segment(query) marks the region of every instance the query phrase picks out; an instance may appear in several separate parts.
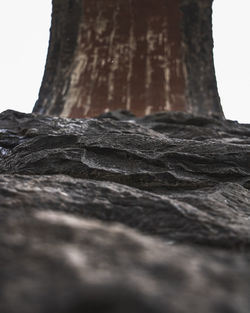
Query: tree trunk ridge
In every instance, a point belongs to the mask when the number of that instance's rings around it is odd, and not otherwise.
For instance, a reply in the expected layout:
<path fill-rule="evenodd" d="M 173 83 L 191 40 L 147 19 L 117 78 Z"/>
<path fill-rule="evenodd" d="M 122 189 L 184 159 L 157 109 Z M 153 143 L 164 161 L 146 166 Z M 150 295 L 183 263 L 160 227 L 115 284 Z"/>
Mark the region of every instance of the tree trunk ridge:
<path fill-rule="evenodd" d="M 223 114 L 218 94 L 215 76 L 212 51 L 213 47 L 211 17 L 212 0 L 199 1 L 195 0 L 108 0 L 81 0 L 75 1 L 63 0 L 53 0 L 53 9 L 51 36 L 45 73 L 38 100 L 33 112 L 66 117 L 89 117 L 118 109 L 128 110 L 141 117 L 159 111 L 181 111 L 209 116 L 216 115 L 223 118 Z"/>

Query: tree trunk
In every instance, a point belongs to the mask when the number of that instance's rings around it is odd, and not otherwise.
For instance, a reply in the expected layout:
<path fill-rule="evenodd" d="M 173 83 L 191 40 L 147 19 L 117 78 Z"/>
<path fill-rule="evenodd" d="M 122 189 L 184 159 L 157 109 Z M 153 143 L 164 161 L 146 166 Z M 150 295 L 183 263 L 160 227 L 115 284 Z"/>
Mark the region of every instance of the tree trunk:
<path fill-rule="evenodd" d="M 37 103 L 33 109 L 36 113 L 68 117 L 89 117 L 117 109 L 124 109 L 129 110 L 139 116 L 161 111 L 183 111 L 206 116 L 215 115 L 223 119 L 223 115 L 217 90 L 212 51 L 213 47 L 211 15 L 212 11 L 212 0 L 74 0 L 53 0 L 53 7 L 51 36 L 45 72 Z"/>

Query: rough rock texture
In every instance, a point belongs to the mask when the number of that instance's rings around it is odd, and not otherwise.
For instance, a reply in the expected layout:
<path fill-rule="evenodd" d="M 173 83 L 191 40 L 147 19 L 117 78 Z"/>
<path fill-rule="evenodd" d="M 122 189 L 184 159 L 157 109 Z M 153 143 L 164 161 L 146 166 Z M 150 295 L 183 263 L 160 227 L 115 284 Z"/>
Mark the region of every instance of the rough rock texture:
<path fill-rule="evenodd" d="M 231 121 L 224 121 L 181 113 L 161 113 L 138 119 L 127 111 L 110 112 L 95 119 L 67 119 L 37 116 L 5 110 L 0 116 L 0 219 L 0 312 L 7 313 L 55 312 L 120 313 L 201 313 L 249 313 L 250 306 L 250 126 Z"/>

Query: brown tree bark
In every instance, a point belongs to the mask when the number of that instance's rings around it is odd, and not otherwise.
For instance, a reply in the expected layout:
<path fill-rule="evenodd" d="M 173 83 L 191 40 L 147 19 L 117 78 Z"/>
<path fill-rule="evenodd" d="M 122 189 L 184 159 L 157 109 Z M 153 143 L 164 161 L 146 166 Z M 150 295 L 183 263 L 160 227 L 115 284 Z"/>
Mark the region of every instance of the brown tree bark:
<path fill-rule="evenodd" d="M 127 109 L 140 116 L 161 111 L 181 111 L 208 116 L 213 115 L 223 118 L 223 114 L 218 94 L 213 61 L 213 48 L 211 16 L 212 12 L 212 0 L 53 0 L 52 24 L 50 42 L 45 72 L 37 103 L 34 108 L 34 112 L 44 114 L 68 117 L 80 117 L 93 116 L 116 109 Z"/>

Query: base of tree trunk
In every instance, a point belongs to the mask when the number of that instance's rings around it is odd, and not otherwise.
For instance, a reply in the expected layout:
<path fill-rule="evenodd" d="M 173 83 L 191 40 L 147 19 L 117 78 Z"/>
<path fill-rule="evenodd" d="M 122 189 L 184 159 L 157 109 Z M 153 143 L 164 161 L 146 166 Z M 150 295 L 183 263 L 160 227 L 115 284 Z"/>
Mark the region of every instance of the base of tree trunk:
<path fill-rule="evenodd" d="M 102 113 L 118 109 L 131 110 L 135 115 L 142 116 L 159 111 L 182 111 L 202 115 L 223 117 L 215 79 L 212 48 L 213 49 L 211 15 L 212 0 L 109 0 L 96 0 L 73 1 L 67 0 L 53 0 L 53 7 L 51 36 L 45 73 L 38 100 L 33 111 L 37 113 L 68 117 L 80 117 L 95 116 Z"/>

